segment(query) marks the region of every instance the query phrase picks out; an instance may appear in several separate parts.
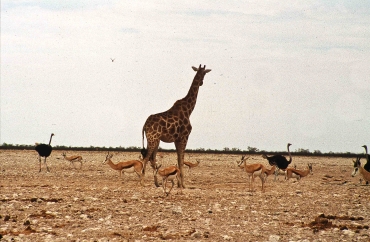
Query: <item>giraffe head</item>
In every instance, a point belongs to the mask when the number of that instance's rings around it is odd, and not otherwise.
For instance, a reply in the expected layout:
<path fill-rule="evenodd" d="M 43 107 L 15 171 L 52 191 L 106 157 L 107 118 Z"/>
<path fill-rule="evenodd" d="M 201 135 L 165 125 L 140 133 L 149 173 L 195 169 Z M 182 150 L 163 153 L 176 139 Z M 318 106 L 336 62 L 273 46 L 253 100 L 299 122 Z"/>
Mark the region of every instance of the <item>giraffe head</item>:
<path fill-rule="evenodd" d="M 203 81 L 205 74 L 211 71 L 211 69 L 206 69 L 205 70 L 206 66 L 205 64 L 203 68 L 202 68 L 200 63 L 199 68 L 197 68 L 193 66 L 192 69 L 197 72 L 194 78 L 195 81 L 196 79 L 199 83 L 199 86 L 202 86 L 203 85 Z"/>

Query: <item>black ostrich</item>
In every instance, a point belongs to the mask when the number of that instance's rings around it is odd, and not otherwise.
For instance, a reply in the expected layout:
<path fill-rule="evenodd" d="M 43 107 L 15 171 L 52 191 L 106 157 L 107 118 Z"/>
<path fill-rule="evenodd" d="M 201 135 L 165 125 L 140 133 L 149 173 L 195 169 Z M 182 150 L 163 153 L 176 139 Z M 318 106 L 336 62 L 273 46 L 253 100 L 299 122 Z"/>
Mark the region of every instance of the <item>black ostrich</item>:
<path fill-rule="evenodd" d="M 289 162 L 284 156 L 280 155 L 276 155 L 269 157 L 265 154 L 262 155 L 263 158 L 267 159 L 270 165 L 272 166 L 276 166 L 280 169 L 281 169 L 285 170 L 292 161 L 292 157 L 289 148 L 289 146 L 291 146 L 290 142 L 289 144 L 288 142 L 287 147 L 288 152 L 290 159 L 289 157 Z"/>
<path fill-rule="evenodd" d="M 52 133 L 50 137 L 50 139 L 49 144 L 36 144 L 35 150 L 38 152 L 39 156 L 39 160 L 40 168 L 39 172 L 41 172 L 41 157 L 45 157 L 44 162 L 44 163 L 46 167 L 48 172 L 50 172 L 49 168 L 48 167 L 46 162 L 46 158 L 49 157 L 52 151 L 52 146 L 50 145 L 52 138 L 54 135 L 54 133 Z"/>

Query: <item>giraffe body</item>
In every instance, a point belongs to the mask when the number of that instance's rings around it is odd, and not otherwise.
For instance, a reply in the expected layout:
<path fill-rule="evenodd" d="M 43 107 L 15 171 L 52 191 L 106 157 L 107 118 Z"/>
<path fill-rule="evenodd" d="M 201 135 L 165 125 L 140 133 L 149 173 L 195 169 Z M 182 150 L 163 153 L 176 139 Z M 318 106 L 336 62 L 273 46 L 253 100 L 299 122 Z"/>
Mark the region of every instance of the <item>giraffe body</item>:
<path fill-rule="evenodd" d="M 156 155 L 160 141 L 168 143 L 175 143 L 178 159 L 178 166 L 180 170 L 180 175 L 181 183 L 180 185 L 184 187 L 183 176 L 183 172 L 184 152 L 186 148 L 187 142 L 192 129 L 190 121 L 190 116 L 195 106 L 199 89 L 202 85 L 205 74 L 211 71 L 210 69 L 206 69 L 200 65 L 199 68 L 192 67 L 196 74 L 188 93 L 184 98 L 177 100 L 171 108 L 167 111 L 151 115 L 147 119 L 142 129 L 143 147 L 142 154 L 144 158 L 143 163 L 144 163 L 144 167 L 143 171 L 145 172 L 147 162 L 150 161 L 151 166 L 155 169 Z M 147 149 L 144 148 L 144 132 L 147 139 Z"/>

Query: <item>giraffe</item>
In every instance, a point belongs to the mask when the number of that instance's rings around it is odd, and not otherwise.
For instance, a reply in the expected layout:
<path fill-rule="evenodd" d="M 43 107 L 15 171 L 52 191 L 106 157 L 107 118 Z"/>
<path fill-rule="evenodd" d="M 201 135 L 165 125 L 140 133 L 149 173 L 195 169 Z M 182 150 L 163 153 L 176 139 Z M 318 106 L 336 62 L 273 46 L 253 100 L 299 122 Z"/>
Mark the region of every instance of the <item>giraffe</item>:
<path fill-rule="evenodd" d="M 164 112 L 151 115 L 147 118 L 142 130 L 142 135 L 143 149 L 140 151 L 143 156 L 143 164 L 144 162 L 143 174 L 145 171 L 148 160 L 154 170 L 156 167 L 156 156 L 160 141 L 168 143 L 174 142 L 176 147 L 178 164 L 180 171 L 181 186 L 185 189 L 183 178 L 183 171 L 184 153 L 192 127 L 189 118 L 196 104 L 199 87 L 203 85 L 203 81 L 205 74 L 211 71 L 210 69 L 205 69 L 206 65 L 202 68 L 200 64 L 198 68 L 193 66 L 192 68 L 196 73 L 190 88 L 187 94 L 184 98 L 177 100 L 171 108 Z M 144 146 L 144 133 L 146 134 L 147 142 L 147 150 Z"/>

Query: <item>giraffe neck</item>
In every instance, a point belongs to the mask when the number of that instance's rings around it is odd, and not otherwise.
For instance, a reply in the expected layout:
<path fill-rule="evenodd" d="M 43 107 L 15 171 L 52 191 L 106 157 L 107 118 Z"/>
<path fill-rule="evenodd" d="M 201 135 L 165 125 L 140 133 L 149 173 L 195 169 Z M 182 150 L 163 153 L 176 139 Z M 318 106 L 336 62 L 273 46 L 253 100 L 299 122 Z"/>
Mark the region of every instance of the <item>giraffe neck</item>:
<path fill-rule="evenodd" d="M 199 79 L 198 81 L 195 77 L 190 88 L 186 96 L 183 98 L 179 100 L 177 100 L 171 109 L 174 110 L 182 111 L 183 113 L 186 117 L 190 117 L 191 114 L 195 107 L 197 99 L 197 97 L 199 89 Z"/>
<path fill-rule="evenodd" d="M 186 104 L 185 103 L 187 110 L 188 108 L 189 117 L 190 115 L 194 109 L 196 104 L 198 94 L 199 90 L 199 85 L 194 85 L 194 80 L 193 83 L 190 88 L 186 96 L 183 98 Z"/>

